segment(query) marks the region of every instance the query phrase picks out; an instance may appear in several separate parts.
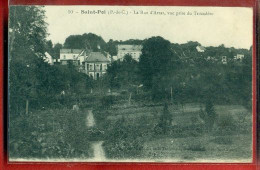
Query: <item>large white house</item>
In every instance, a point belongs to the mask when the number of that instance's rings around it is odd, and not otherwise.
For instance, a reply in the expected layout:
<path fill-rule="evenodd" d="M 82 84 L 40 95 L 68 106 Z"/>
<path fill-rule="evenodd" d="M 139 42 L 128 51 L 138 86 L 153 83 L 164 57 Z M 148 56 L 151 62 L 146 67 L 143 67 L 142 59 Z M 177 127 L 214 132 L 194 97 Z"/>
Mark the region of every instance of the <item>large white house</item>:
<path fill-rule="evenodd" d="M 141 46 L 143 45 L 118 45 L 117 48 L 117 59 L 121 60 L 121 62 L 124 58 L 124 56 L 128 54 L 132 56 L 132 58 L 136 60 L 137 61 L 139 61 L 139 59 L 142 53 L 142 51 L 141 51 L 143 47 Z"/>
<path fill-rule="evenodd" d="M 109 63 L 111 62 L 105 55 L 100 52 L 91 52 L 88 56 L 85 61 L 85 73 L 89 75 L 91 77 L 96 80 L 100 78 L 101 76 L 105 74 Z"/>
<path fill-rule="evenodd" d="M 82 63 L 85 59 L 86 55 L 85 54 L 86 51 L 83 49 L 61 49 L 60 52 L 60 61 L 62 65 L 65 65 L 69 63 L 70 62 L 75 65 L 82 65 Z"/>
<path fill-rule="evenodd" d="M 84 73 L 96 80 L 106 73 L 107 67 L 108 65 L 111 61 L 111 57 L 108 53 L 104 52 L 105 53 L 97 52 L 93 52 L 83 49 L 61 49 L 60 52 L 60 60 L 61 65 L 66 65 L 70 63 L 76 66 L 79 71 Z"/>

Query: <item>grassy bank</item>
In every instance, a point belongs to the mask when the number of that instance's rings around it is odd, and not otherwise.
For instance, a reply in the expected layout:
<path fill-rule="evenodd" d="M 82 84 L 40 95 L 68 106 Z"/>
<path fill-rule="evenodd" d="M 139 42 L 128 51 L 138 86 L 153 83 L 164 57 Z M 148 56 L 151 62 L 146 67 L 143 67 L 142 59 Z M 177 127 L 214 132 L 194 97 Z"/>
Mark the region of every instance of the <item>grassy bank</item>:
<path fill-rule="evenodd" d="M 94 115 L 99 121 L 99 126 L 106 132 L 104 146 L 107 158 L 126 159 L 136 158 L 151 159 L 178 159 L 183 160 L 216 159 L 250 159 L 252 152 L 252 139 L 251 131 L 252 121 L 251 112 L 240 105 L 218 105 L 214 107 L 217 115 L 213 128 L 209 133 L 205 127 L 205 122 L 199 117 L 201 110 L 199 104 L 186 104 L 183 108 L 172 105 L 168 107 L 172 118 L 171 124 L 166 134 L 156 130 L 163 110 L 163 106 L 135 107 L 130 107 L 112 108 L 105 110 L 95 110 Z"/>
<path fill-rule="evenodd" d="M 85 121 L 86 113 L 82 111 L 77 112 L 70 109 L 50 109 L 46 110 L 41 110 L 33 111 L 28 115 L 10 115 L 9 128 L 9 154 L 10 158 L 36 158 L 40 159 L 53 158 L 87 158 L 92 156 L 92 151 L 90 147 L 89 140 L 90 135 L 87 130 L 85 125 Z"/>

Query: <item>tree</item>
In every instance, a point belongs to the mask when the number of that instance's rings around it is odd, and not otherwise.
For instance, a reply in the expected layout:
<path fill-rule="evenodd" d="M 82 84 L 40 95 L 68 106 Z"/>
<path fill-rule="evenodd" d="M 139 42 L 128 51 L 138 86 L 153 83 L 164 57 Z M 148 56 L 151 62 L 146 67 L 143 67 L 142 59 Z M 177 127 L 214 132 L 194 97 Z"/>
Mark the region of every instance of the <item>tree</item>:
<path fill-rule="evenodd" d="M 160 117 L 159 123 L 158 124 L 155 128 L 156 133 L 160 134 L 163 133 L 161 134 L 166 134 L 169 130 L 171 126 L 172 120 L 172 116 L 170 112 L 169 113 L 168 105 L 166 102 L 164 105 L 163 111 Z"/>
<path fill-rule="evenodd" d="M 45 47 L 47 52 L 52 56 L 54 55 L 53 46 L 53 44 L 51 40 L 48 40 L 46 43 L 46 47 Z"/>
<path fill-rule="evenodd" d="M 58 43 L 54 45 L 53 50 L 53 58 L 57 59 L 60 58 L 60 49 L 64 48 L 63 47 L 62 44 Z"/>
<path fill-rule="evenodd" d="M 131 55 L 125 55 L 123 61 L 118 60 L 118 61 L 113 62 L 109 67 L 108 65 L 107 73 L 108 79 L 110 83 L 110 87 L 113 88 L 121 88 L 127 90 L 135 85 L 137 85 L 139 84 L 138 73 L 138 65 L 137 61 L 133 59 Z"/>
<path fill-rule="evenodd" d="M 46 24 L 44 20 L 45 16 L 45 12 L 42 7 L 34 6 L 11 6 L 10 9 L 10 16 L 9 29 L 10 27 L 9 46 L 10 51 L 9 60 L 9 68 L 10 72 L 9 77 L 9 87 L 10 91 L 9 95 L 10 107 L 11 112 L 14 111 L 19 111 L 21 106 L 25 106 L 21 103 L 26 103 L 26 113 L 28 113 L 29 98 L 33 98 L 36 97 L 36 85 L 38 84 L 38 80 L 35 75 L 37 63 L 43 63 L 43 59 L 46 48 L 46 38 L 47 34 L 46 29 Z"/>
<path fill-rule="evenodd" d="M 204 120 L 206 128 L 208 133 L 212 131 L 214 125 L 217 117 L 217 115 L 214 108 L 213 101 L 212 103 L 211 99 L 209 99 L 205 101 L 205 110 L 203 111 L 201 107 L 200 116 L 202 120 Z"/>
<path fill-rule="evenodd" d="M 26 110 L 27 114 L 30 102 L 30 109 L 38 109 L 43 106 L 49 106 L 54 103 L 56 99 L 56 95 L 58 95 L 64 90 L 72 93 L 81 94 L 89 90 L 92 85 L 92 82 L 87 75 L 80 73 L 72 66 L 52 66 L 45 62 L 44 61 L 44 53 L 49 50 L 55 50 L 59 52 L 61 45 L 57 44 L 53 47 L 52 41 L 46 41 L 46 24 L 44 21 L 44 11 L 42 7 L 24 6 L 16 6 L 10 8 L 10 27 L 11 33 L 9 41 L 10 46 L 9 67 L 10 72 L 9 77 L 9 89 L 10 113 L 21 113 L 22 110 Z M 26 23 L 28 19 L 31 23 Z"/>
<path fill-rule="evenodd" d="M 152 37 L 145 41 L 143 45 L 142 54 L 140 57 L 140 61 L 138 65 L 140 70 L 141 80 L 144 85 L 144 87 L 152 91 L 154 97 L 157 98 L 166 98 L 166 89 L 172 87 L 173 79 L 174 76 L 176 76 L 176 70 L 178 70 L 180 61 L 178 57 L 173 51 L 171 45 L 171 43 L 167 40 L 166 40 L 161 37 Z"/>
<path fill-rule="evenodd" d="M 105 48 L 106 50 L 106 44 L 102 37 L 92 33 L 84 33 L 86 34 L 78 35 L 71 35 L 65 39 L 64 48 L 77 49 L 86 49 L 86 48 L 90 50 L 95 52 L 100 51 L 104 51 Z"/>
<path fill-rule="evenodd" d="M 112 56 L 118 55 L 117 54 L 117 49 L 116 48 L 118 41 L 113 41 L 111 38 L 107 43 L 106 51 Z"/>

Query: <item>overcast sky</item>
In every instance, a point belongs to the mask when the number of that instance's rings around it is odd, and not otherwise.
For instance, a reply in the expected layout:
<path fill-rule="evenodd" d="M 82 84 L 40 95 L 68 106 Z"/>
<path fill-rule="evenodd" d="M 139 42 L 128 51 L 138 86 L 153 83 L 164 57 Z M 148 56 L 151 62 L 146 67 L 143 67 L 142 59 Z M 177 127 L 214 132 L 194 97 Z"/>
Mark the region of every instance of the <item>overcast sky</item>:
<path fill-rule="evenodd" d="M 46 22 L 49 24 L 48 29 L 49 35 L 48 39 L 51 39 L 53 43 L 64 43 L 65 39 L 70 35 L 89 33 L 94 33 L 102 37 L 106 42 L 110 39 L 116 40 L 139 39 L 143 39 L 155 36 L 161 36 L 173 43 L 185 43 L 189 41 L 198 41 L 204 46 L 218 46 L 223 44 L 227 47 L 244 48 L 249 49 L 252 44 L 253 32 L 253 12 L 251 8 L 207 7 L 142 7 L 132 6 L 133 7 L 116 6 L 46 6 Z M 81 10 L 89 11 L 98 10 L 106 10 L 106 14 L 81 14 Z M 110 10 L 122 12 L 124 9 L 124 13 L 128 12 L 128 15 L 122 14 L 107 14 Z M 194 15 L 195 11 L 204 13 L 207 12 L 212 14 L 210 15 Z M 141 10 L 149 13 L 147 14 L 134 14 L 134 11 L 139 11 Z M 165 15 L 155 15 L 153 11 L 164 12 Z M 184 12 L 185 15 L 175 15 L 179 12 Z M 73 14 L 69 14 L 69 10 L 73 10 Z M 193 15 L 187 15 L 188 10 Z M 169 15 L 169 12 L 174 12 L 174 15 Z"/>

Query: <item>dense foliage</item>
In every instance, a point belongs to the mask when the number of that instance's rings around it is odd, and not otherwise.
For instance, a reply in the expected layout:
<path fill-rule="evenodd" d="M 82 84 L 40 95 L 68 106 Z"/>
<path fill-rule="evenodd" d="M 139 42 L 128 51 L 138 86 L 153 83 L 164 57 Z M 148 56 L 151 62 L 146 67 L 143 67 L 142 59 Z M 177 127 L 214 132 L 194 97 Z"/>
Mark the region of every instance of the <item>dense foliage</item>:
<path fill-rule="evenodd" d="M 73 65 L 63 66 L 52 66 L 44 62 L 45 57 L 44 53 L 52 48 L 52 43 L 46 41 L 47 32 L 46 31 L 46 24 L 44 21 L 44 11 L 42 7 L 36 6 L 13 6 L 10 8 L 9 39 L 9 95 L 8 93 L 9 101 L 8 109 L 9 113 L 9 142 L 10 156 L 24 158 L 73 157 L 81 155 L 88 157 L 89 153 L 85 151 L 89 150 L 85 135 L 84 130 L 75 128 L 79 123 L 84 124 L 80 116 L 75 117 L 73 114 L 77 114 L 66 109 L 67 107 L 72 108 L 72 104 L 78 104 L 76 94 L 88 93 L 92 85 L 92 80 L 83 73 L 79 73 Z M 52 108 L 64 109 L 65 110 L 52 110 Z M 82 145 L 87 149 L 82 151 Z M 54 125 L 59 123 L 59 127 Z"/>
<path fill-rule="evenodd" d="M 102 37 L 96 35 L 92 33 L 88 33 L 87 35 L 86 33 L 82 35 L 72 35 L 66 38 L 64 45 L 64 48 L 75 49 L 88 49 L 96 52 L 97 51 L 103 50 L 106 48 L 106 44 Z"/>
<path fill-rule="evenodd" d="M 85 122 L 83 121 L 85 117 L 85 113 L 72 111 L 69 109 L 49 109 L 47 110 L 39 110 L 29 115 L 24 115 L 18 116 L 14 115 L 10 115 L 9 134 L 9 156 L 12 158 L 36 158 L 40 159 L 53 158 L 57 159 L 74 158 L 89 158 L 92 154 L 89 143 L 89 134 L 85 126 Z M 79 126 L 82 128 L 75 128 Z"/>
<path fill-rule="evenodd" d="M 44 21 L 44 10 L 40 7 L 35 7 L 16 6 L 10 8 L 10 44 L 9 51 L 10 49 L 9 62 L 9 103 L 10 114 L 20 113 L 25 113 L 26 101 L 28 101 L 30 109 L 38 109 L 44 107 L 50 107 L 50 105 L 57 102 L 57 99 L 63 90 L 67 94 L 77 93 L 78 94 L 87 93 L 90 89 L 92 85 L 92 80 L 86 75 L 82 73 L 79 73 L 73 65 L 65 66 L 51 66 L 44 62 L 45 52 L 48 51 L 55 53 L 55 48 L 59 48 L 59 44 L 55 45 L 53 49 L 51 41 L 46 41 L 46 24 Z"/>

